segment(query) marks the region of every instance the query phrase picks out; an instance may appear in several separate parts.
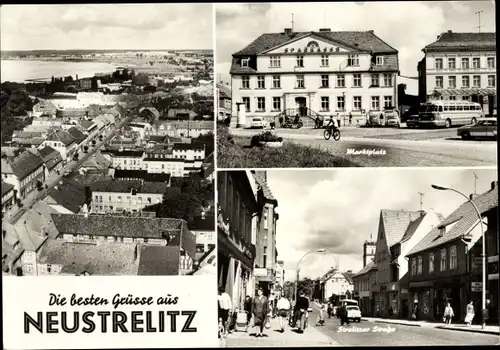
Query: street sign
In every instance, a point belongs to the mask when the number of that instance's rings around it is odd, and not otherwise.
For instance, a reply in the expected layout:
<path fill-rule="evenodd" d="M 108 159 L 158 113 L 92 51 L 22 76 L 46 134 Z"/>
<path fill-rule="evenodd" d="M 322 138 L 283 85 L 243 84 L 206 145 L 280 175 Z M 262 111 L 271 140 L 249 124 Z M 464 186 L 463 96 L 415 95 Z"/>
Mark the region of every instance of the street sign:
<path fill-rule="evenodd" d="M 474 292 L 478 292 L 482 291 L 482 282 L 471 282 L 471 291 Z"/>

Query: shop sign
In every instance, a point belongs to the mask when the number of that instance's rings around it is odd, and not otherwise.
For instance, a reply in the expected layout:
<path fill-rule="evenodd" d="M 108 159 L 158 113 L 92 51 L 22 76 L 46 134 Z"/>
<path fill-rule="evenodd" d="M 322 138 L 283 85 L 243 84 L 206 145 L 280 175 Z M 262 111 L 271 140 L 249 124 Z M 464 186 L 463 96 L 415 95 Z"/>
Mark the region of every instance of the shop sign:
<path fill-rule="evenodd" d="M 482 257 L 473 257 L 472 259 L 471 270 L 474 271 L 480 271 L 482 268 Z"/>
<path fill-rule="evenodd" d="M 267 277 L 267 268 L 254 268 L 254 276 L 257 277 Z"/>
<path fill-rule="evenodd" d="M 474 292 L 478 292 L 482 291 L 482 282 L 471 282 L 471 291 Z"/>

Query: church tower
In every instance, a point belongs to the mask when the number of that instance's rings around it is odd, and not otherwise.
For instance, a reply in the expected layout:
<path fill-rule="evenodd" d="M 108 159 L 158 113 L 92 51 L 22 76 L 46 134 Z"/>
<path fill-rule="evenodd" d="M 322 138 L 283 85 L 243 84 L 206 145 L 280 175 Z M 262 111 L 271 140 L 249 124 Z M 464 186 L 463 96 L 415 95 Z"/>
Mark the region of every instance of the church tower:
<path fill-rule="evenodd" d="M 370 234 L 370 240 L 365 241 L 363 245 L 363 267 L 364 267 L 374 260 L 376 248 L 376 242 L 374 242 L 372 238 L 372 234 Z"/>

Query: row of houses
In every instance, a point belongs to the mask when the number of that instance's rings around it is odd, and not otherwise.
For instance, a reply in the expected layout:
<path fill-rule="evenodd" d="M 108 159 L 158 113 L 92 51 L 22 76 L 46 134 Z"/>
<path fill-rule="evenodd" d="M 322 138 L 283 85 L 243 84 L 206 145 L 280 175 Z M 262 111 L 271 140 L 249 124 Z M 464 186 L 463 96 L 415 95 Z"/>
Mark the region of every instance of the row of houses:
<path fill-rule="evenodd" d="M 354 277 L 354 293 L 359 299 L 363 314 L 381 317 L 410 318 L 414 316 L 419 319 L 441 320 L 446 303 L 450 303 L 458 319 L 463 319 L 467 303 L 473 300 L 477 315 L 481 314 L 482 289 L 486 288 L 487 304 L 489 319 L 499 321 L 498 266 L 499 243 L 498 236 L 498 191 L 497 182 L 493 182 L 489 191 L 479 195 L 472 195 L 471 199 L 481 214 L 486 248 L 487 266 L 482 266 L 482 236 L 480 220 L 473 206 L 468 201 L 455 209 L 449 216 L 445 217 L 433 211 L 381 210 L 377 239 L 364 242 L 364 267 Z M 487 277 L 486 286 L 482 286 L 482 268 L 486 269 Z"/>

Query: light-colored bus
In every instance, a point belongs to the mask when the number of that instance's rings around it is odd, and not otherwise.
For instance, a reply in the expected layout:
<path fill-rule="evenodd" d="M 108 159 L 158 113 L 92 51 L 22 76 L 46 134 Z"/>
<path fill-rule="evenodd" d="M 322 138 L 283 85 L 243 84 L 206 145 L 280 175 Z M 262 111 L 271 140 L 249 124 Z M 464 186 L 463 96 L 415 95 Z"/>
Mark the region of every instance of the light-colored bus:
<path fill-rule="evenodd" d="M 460 126 L 474 124 L 480 119 L 485 117 L 480 104 L 478 103 L 466 101 L 445 100 L 439 100 L 420 104 L 418 126 L 443 126 L 447 128 L 454 126 Z"/>

